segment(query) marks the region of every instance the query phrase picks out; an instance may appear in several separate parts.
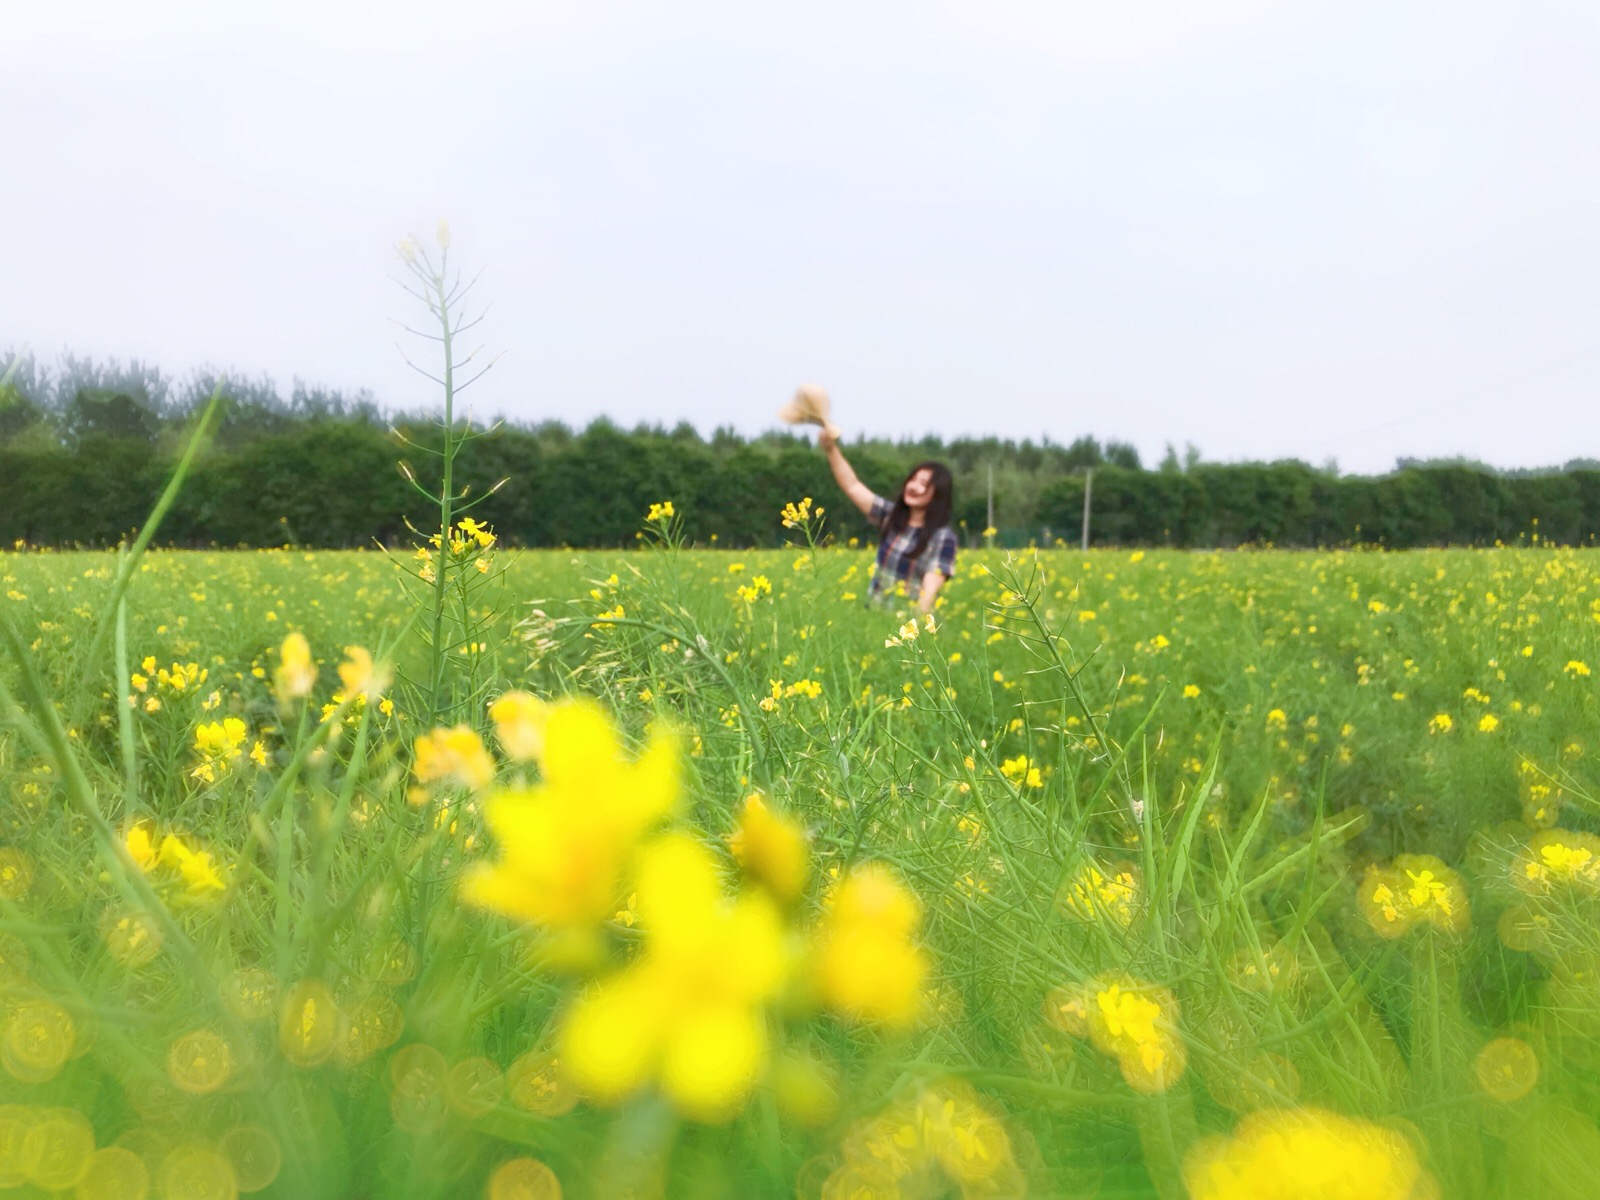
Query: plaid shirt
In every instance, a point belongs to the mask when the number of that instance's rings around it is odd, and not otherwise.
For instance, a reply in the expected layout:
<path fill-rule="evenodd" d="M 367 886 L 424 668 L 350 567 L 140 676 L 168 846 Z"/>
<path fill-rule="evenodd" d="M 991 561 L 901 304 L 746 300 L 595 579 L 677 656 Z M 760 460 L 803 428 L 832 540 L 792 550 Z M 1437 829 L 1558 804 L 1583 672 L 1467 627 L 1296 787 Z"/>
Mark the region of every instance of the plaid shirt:
<path fill-rule="evenodd" d="M 923 552 L 913 560 L 911 553 L 918 530 L 909 526 L 894 534 L 884 536 L 879 543 L 874 574 L 870 587 L 870 597 L 875 600 L 887 597 L 903 581 L 908 598 L 915 601 L 919 594 L 923 576 L 930 571 L 938 571 L 948 578 L 953 577 L 958 538 L 948 525 L 930 531 Z M 880 496 L 874 496 L 868 519 L 881 529 L 893 510 L 893 504 Z"/>

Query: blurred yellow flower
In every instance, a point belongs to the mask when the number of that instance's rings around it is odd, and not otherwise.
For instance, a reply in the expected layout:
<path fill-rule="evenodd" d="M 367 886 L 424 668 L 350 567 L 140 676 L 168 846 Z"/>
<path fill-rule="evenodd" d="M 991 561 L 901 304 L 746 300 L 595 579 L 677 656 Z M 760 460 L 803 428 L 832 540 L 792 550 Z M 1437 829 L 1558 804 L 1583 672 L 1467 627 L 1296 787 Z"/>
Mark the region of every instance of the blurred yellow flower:
<path fill-rule="evenodd" d="M 1434 856 L 1401 855 L 1388 868 L 1370 867 L 1357 892 L 1358 907 L 1372 928 L 1384 938 L 1398 938 L 1419 925 L 1426 925 L 1447 933 L 1460 933 L 1470 926 L 1470 908 L 1465 888 L 1458 874 Z"/>
<path fill-rule="evenodd" d="M 772 901 L 761 892 L 726 898 L 710 850 L 687 836 L 673 834 L 660 839 L 642 851 L 636 883 L 637 908 L 645 935 L 645 946 L 637 960 L 578 999 L 561 1032 L 561 1057 L 569 1076 L 582 1092 L 603 1103 L 616 1103 L 652 1081 L 686 1116 L 699 1121 L 723 1121 L 735 1115 L 764 1072 L 768 1053 L 765 1004 L 776 996 L 790 970 L 790 955 L 783 923 Z"/>
<path fill-rule="evenodd" d="M 317 680 L 317 669 L 312 657 L 308 641 L 303 634 L 296 632 L 285 638 L 280 648 L 279 664 L 274 673 L 274 692 L 280 703 L 286 705 L 293 700 L 304 698 L 310 694 Z"/>
<path fill-rule="evenodd" d="M 1274 1199 L 1431 1200 L 1438 1192 L 1403 1133 L 1386 1127 L 1310 1107 L 1295 1109 L 1264 1109 L 1242 1118 L 1231 1137 L 1202 1138 L 1186 1156 L 1183 1173 L 1192 1200 L 1269 1200 Z"/>
<path fill-rule="evenodd" d="M 923 985 L 930 966 L 927 954 L 912 940 L 921 915 L 920 904 L 885 865 L 873 863 L 854 869 L 827 899 L 816 941 L 817 984 L 825 1002 L 848 1017 L 905 1026 L 916 1019 L 921 1009 Z"/>
<path fill-rule="evenodd" d="M 524 691 L 510 691 L 503 694 L 491 703 L 488 711 L 498 739 L 507 757 L 516 763 L 536 759 L 542 751 L 544 732 L 549 706 L 542 700 Z"/>
<path fill-rule="evenodd" d="M 470 904 L 559 931 L 587 933 L 619 908 L 625 871 L 641 838 L 676 809 L 679 802 L 679 766 L 677 738 L 657 729 L 637 761 L 627 760 L 607 715 L 590 700 L 564 700 L 549 705 L 538 762 L 544 779 L 533 787 L 498 789 L 485 800 L 484 819 L 501 852 L 498 861 L 476 865 L 464 879 L 462 895 Z"/>
<path fill-rule="evenodd" d="M 439 727 L 414 742 L 413 774 L 418 782 L 427 785 L 438 783 L 480 790 L 493 781 L 496 769 L 494 761 L 485 748 L 480 737 L 470 726 L 459 724 L 452 728 Z"/>
<path fill-rule="evenodd" d="M 388 684 L 387 672 L 376 667 L 369 651 L 362 647 L 352 645 L 345 648 L 346 659 L 336 669 L 346 696 L 359 696 L 369 701 L 379 699 Z"/>
<path fill-rule="evenodd" d="M 729 850 L 749 879 L 767 888 L 777 898 L 787 904 L 798 899 L 808 879 L 810 870 L 810 854 L 804 831 L 792 820 L 769 809 L 758 793 L 746 797 L 737 827 L 728 838 Z"/>

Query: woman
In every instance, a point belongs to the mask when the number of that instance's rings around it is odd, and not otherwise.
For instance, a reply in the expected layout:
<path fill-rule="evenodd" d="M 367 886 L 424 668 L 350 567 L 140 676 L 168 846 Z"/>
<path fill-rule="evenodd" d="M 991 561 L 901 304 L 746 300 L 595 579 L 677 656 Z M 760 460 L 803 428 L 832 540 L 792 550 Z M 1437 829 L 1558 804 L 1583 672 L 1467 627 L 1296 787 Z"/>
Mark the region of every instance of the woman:
<path fill-rule="evenodd" d="M 945 581 L 953 576 L 957 539 L 950 525 L 954 489 L 950 470 L 940 462 L 922 462 L 909 473 L 893 502 L 875 494 L 860 481 L 839 447 L 837 437 L 826 429 L 818 437 L 838 486 L 881 532 L 870 596 L 876 600 L 886 597 L 903 581 L 907 594 L 924 614 L 930 612 Z"/>

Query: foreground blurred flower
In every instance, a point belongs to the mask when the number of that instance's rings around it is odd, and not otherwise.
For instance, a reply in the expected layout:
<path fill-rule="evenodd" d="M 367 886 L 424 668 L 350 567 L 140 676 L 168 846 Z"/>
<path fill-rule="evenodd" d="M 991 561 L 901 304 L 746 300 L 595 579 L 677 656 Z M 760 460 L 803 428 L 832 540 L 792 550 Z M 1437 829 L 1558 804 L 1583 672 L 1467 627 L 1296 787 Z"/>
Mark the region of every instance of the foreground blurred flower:
<path fill-rule="evenodd" d="M 677 739 L 655 731 L 644 753 L 634 762 L 624 756 L 616 733 L 602 709 L 588 700 L 566 700 L 549 706 L 538 760 L 544 779 L 535 787 L 498 789 L 485 801 L 484 818 L 500 849 L 499 861 L 475 867 L 464 879 L 462 895 L 469 903 L 561 933 L 590 933 L 618 910 L 625 871 L 640 839 L 676 808 L 680 797 Z"/>
<path fill-rule="evenodd" d="M 346 659 L 337 669 L 346 696 L 358 696 L 370 701 L 379 699 L 389 683 L 387 670 L 376 666 L 369 651 L 359 646 L 348 646 L 345 651 Z"/>
<path fill-rule="evenodd" d="M 809 849 L 803 830 L 790 819 L 769 809 L 759 794 L 753 794 L 745 799 L 738 826 L 728 838 L 730 852 L 750 879 L 768 889 L 778 900 L 793 904 L 804 888 L 810 873 Z"/>
<path fill-rule="evenodd" d="M 279 652 L 279 664 L 274 673 L 274 692 L 281 705 L 287 706 L 291 701 L 308 696 L 314 688 L 317 677 L 317 669 L 312 657 L 308 641 L 302 633 L 294 632 L 284 639 Z"/>
<path fill-rule="evenodd" d="M 920 1014 L 923 984 L 930 966 L 927 955 L 912 939 L 921 915 L 919 902 L 884 865 L 875 863 L 856 868 L 829 897 L 817 935 L 816 956 L 817 982 L 824 1001 L 850 1018 L 896 1025 L 908 1025 Z"/>
<path fill-rule="evenodd" d="M 1232 1136 L 1205 1139 L 1195 1145 L 1185 1160 L 1184 1175 L 1192 1200 L 1367 1200 L 1428 1200 L 1437 1195 L 1436 1185 L 1420 1164 L 1416 1151 L 1401 1133 L 1378 1125 L 1310 1107 L 1295 1109 L 1265 1109 L 1243 1118 Z"/>
<path fill-rule="evenodd" d="M 225 890 L 227 882 L 222 868 L 214 862 L 208 851 L 193 849 L 179 837 L 169 834 L 162 839 L 157 859 L 159 865 L 175 869 L 185 885 L 185 895 L 191 899 L 205 899 L 212 893 Z"/>
<path fill-rule="evenodd" d="M 647 939 L 638 960 L 578 999 L 561 1032 L 561 1055 L 569 1076 L 582 1092 L 603 1103 L 616 1103 L 653 1080 L 680 1111 L 698 1121 L 720 1121 L 735 1115 L 765 1070 L 768 1055 L 765 1004 L 776 996 L 788 975 L 790 954 L 782 919 L 770 898 L 758 892 L 727 898 L 709 849 L 684 835 L 668 835 L 643 850 L 636 886 L 637 910 Z"/>
<path fill-rule="evenodd" d="M 1370 867 L 1358 889 L 1358 907 L 1372 928 L 1383 938 L 1398 938 L 1421 925 L 1449 933 L 1459 933 L 1471 926 L 1470 908 L 1464 884 L 1458 874 L 1435 857 L 1424 855 L 1400 855 L 1388 868 Z"/>
<path fill-rule="evenodd" d="M 1004 1126 L 965 1082 L 953 1079 L 934 1082 L 875 1116 L 854 1125 L 841 1146 L 843 1162 L 823 1184 L 822 1196 L 866 1200 L 870 1198 L 932 1195 L 1021 1196 L 1027 1189 Z"/>
<path fill-rule="evenodd" d="M 494 780 L 495 764 L 477 733 L 464 723 L 451 728 L 437 728 L 415 741 L 413 773 L 418 782 L 427 785 L 439 783 L 479 790 Z"/>
<path fill-rule="evenodd" d="M 496 735 L 507 757 L 517 763 L 539 758 L 543 745 L 544 732 L 549 706 L 537 697 L 523 691 L 511 691 L 503 694 L 490 704 L 488 713 L 495 726 Z"/>

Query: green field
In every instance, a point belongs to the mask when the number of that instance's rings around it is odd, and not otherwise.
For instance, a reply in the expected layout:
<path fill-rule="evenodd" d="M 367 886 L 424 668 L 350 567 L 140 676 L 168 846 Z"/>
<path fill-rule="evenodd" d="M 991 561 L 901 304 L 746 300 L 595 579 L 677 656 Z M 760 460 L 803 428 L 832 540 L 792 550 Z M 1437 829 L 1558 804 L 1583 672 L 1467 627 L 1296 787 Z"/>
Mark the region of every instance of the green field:
<path fill-rule="evenodd" d="M 130 576 L 121 630 L 109 605 L 115 553 L 0 553 L 0 611 L 16 637 L 0 665 L 0 1002 L 0 1196 L 68 1189 L 107 1199 L 147 1171 L 151 1195 L 392 1196 L 1012 1196 L 1590 1196 L 1600 1193 L 1600 963 L 1595 678 L 1600 661 L 1600 553 L 1547 547 L 1393 553 L 964 551 L 931 630 L 865 604 L 869 552 L 826 545 L 743 553 L 682 548 L 661 521 L 637 552 L 434 552 L 448 583 L 436 645 L 421 560 L 372 552 L 149 552 Z M 628 748 L 619 760 L 589 709 L 488 709 L 505 692 L 595 697 Z M 303 633 L 316 659 L 309 697 L 281 661 L 287 635 Z M 394 665 L 386 688 L 356 661 L 339 676 L 351 645 Z"/>

